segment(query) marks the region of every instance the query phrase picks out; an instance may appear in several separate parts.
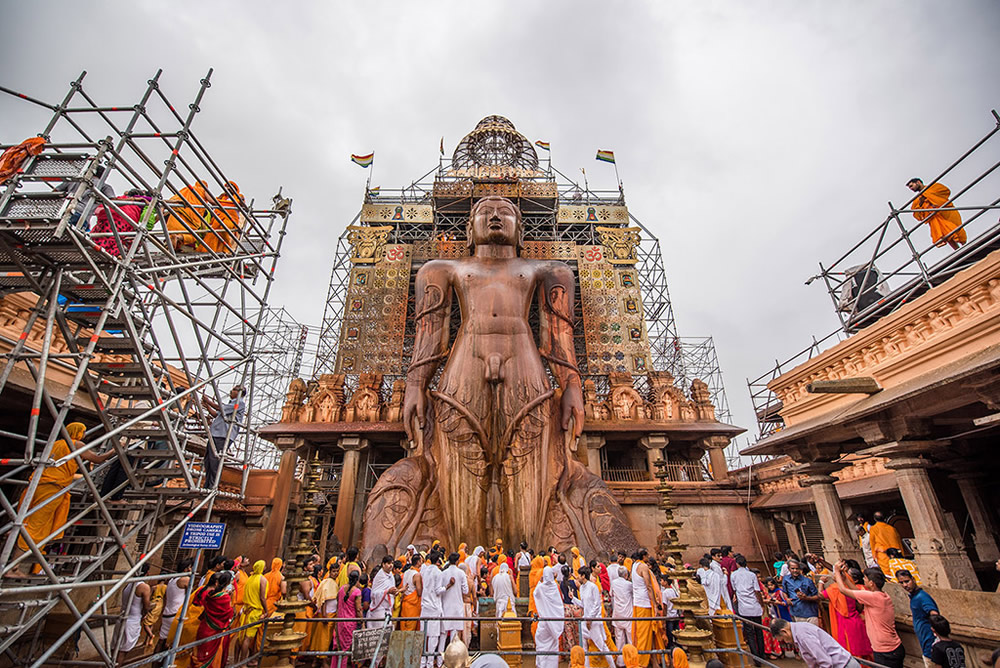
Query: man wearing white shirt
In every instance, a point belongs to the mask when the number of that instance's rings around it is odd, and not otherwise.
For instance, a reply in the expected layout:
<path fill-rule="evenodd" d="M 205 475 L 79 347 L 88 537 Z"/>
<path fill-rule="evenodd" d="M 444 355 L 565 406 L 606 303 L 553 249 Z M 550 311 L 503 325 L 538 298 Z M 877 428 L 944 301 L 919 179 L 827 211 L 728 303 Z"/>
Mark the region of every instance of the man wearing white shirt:
<path fill-rule="evenodd" d="M 725 582 L 724 575 L 720 575 L 711 566 L 713 562 L 709 557 L 703 557 L 699 562 L 701 567 L 698 572 L 701 583 L 705 590 L 708 602 L 709 614 L 714 615 L 722 606 L 723 602 L 731 611 L 732 608 Z"/>
<path fill-rule="evenodd" d="M 831 636 L 823 630 L 807 622 L 789 622 L 781 618 L 772 620 L 769 631 L 775 639 L 787 643 L 795 644 L 803 661 L 810 668 L 860 668 L 860 663 Z"/>
<path fill-rule="evenodd" d="M 450 617 L 464 617 L 465 609 L 463 596 L 469 593 L 468 579 L 465 574 L 457 565 L 460 557 L 459 553 L 451 553 L 448 558 L 449 565 L 445 568 L 441 575 L 444 588 L 444 592 L 441 596 L 442 617 L 441 626 L 441 641 L 447 646 L 448 642 L 459 638 L 464 626 L 464 621 L 460 619 L 446 619 Z"/>
<path fill-rule="evenodd" d="M 445 590 L 442 572 L 440 568 L 441 560 L 441 554 L 433 549 L 428 557 L 429 562 L 420 567 L 420 574 L 422 582 L 421 605 L 420 615 L 426 636 L 426 654 L 421 659 L 421 668 L 432 668 L 435 664 L 435 653 L 438 658 L 438 666 L 442 665 L 441 653 L 445 647 L 445 637 L 441 632 L 441 618 L 443 614 L 441 596 Z"/>
<path fill-rule="evenodd" d="M 763 631 L 760 626 L 763 614 L 762 599 L 758 577 L 747 568 L 746 558 L 738 553 L 735 557 L 737 568 L 731 575 L 730 580 L 736 600 L 737 612 L 740 616 L 753 624 L 743 624 L 744 634 L 751 654 L 755 657 L 754 665 L 759 667 L 758 657 L 764 656 L 764 644 Z"/>
<path fill-rule="evenodd" d="M 661 574 L 658 578 L 660 582 L 661 594 L 661 601 L 663 605 L 663 616 L 668 618 L 665 624 L 668 643 L 668 647 L 674 645 L 674 632 L 678 629 L 680 616 L 680 612 L 674 608 L 672 601 L 678 597 L 679 593 L 669 578 Z"/>
<path fill-rule="evenodd" d="M 616 644 L 620 649 L 626 644 L 632 644 L 632 624 L 631 620 L 633 609 L 633 595 L 629 572 L 624 566 L 613 565 L 609 568 L 610 572 L 617 571 L 616 576 L 611 582 L 612 622 L 612 627 L 614 631 Z M 618 665 L 623 666 L 624 662 L 623 657 L 617 656 Z"/>
<path fill-rule="evenodd" d="M 583 610 L 583 619 L 602 617 L 601 606 L 602 599 L 600 590 L 596 584 L 590 580 L 592 572 L 589 566 L 583 566 L 578 569 L 577 579 L 579 587 L 579 595 Z M 603 620 L 582 621 L 582 628 L 581 640 L 585 650 L 587 640 L 593 642 L 597 651 L 609 652 Z M 591 658 L 588 654 L 585 658 L 586 668 L 590 668 Z"/>

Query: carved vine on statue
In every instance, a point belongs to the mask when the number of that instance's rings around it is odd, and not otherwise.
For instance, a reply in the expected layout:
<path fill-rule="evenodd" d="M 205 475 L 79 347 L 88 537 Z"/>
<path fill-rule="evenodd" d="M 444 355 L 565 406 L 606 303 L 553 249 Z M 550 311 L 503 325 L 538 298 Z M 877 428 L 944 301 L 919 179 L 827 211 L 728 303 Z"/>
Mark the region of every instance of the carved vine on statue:
<path fill-rule="evenodd" d="M 573 347 L 573 275 L 566 263 L 520 258 L 521 213 L 513 202 L 501 197 L 485 197 L 472 208 L 468 235 L 472 257 L 426 262 L 416 277 L 416 336 L 402 404 L 402 421 L 415 449 L 414 455 L 395 464 L 378 479 L 365 511 L 363 544 L 366 555 L 384 545 L 392 555 L 408 544 L 429 544 L 436 538 L 453 545 L 461 541 L 481 545 L 500 537 L 511 545 L 523 539 L 533 545 L 578 546 L 586 553 L 638 547 L 622 511 L 602 481 L 570 455 L 584 426 L 584 396 Z M 454 342 L 448 340 L 452 299 L 458 298 L 464 318 Z M 527 315 L 534 304 L 539 310 L 539 332 L 531 331 Z M 429 386 L 440 364 L 445 366 L 435 389 Z M 559 387 L 550 387 L 545 363 Z"/>

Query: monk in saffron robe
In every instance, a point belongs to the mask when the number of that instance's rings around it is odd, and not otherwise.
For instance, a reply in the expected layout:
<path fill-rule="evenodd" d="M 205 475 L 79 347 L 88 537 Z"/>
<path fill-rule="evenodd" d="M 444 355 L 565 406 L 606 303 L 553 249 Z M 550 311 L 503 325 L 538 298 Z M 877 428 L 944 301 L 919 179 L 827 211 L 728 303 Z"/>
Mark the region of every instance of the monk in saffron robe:
<path fill-rule="evenodd" d="M 955 210 L 950 200 L 950 190 L 941 183 L 933 183 L 925 187 L 921 179 L 913 178 L 907 183 L 907 187 L 919 194 L 912 204 L 912 209 L 948 209 L 936 212 L 914 211 L 913 215 L 919 221 L 925 222 L 929 226 L 932 239 L 935 245 L 942 246 L 946 243 L 954 249 L 967 242 L 967 235 L 964 228 L 958 230 L 962 225 L 962 220 L 959 211 Z"/>
<path fill-rule="evenodd" d="M 402 590 L 403 594 L 399 616 L 403 618 L 419 618 L 421 611 L 422 581 L 419 571 L 422 559 L 418 554 L 411 559 L 411 567 L 402 574 Z M 415 619 L 411 621 L 399 621 L 399 630 L 416 631 L 419 627 L 419 620 Z"/>
<path fill-rule="evenodd" d="M 887 576 L 890 572 L 889 557 L 887 553 L 888 549 L 893 548 L 902 551 L 903 547 L 900 535 L 896 529 L 884 521 L 882 514 L 877 512 L 874 516 L 875 521 L 871 526 L 869 531 L 870 545 L 873 555 L 880 569 Z"/>
<path fill-rule="evenodd" d="M 275 557 L 272 561 L 271 570 L 263 576 L 267 580 L 268 586 L 266 605 L 266 611 L 268 616 L 274 614 L 276 607 L 276 602 L 283 596 L 285 587 L 284 577 L 281 571 L 283 566 L 283 559 Z"/>
<path fill-rule="evenodd" d="M 64 532 L 60 530 L 67 521 L 70 504 L 69 486 L 73 481 L 78 469 L 77 461 L 72 459 L 59 466 L 49 466 L 45 468 L 30 500 L 28 513 L 24 523 L 24 528 L 35 544 L 40 546 L 46 539 L 57 540 L 62 537 Z M 85 435 L 86 427 L 83 423 L 75 422 L 66 425 L 66 431 L 72 442 L 72 448 L 63 438 L 54 442 L 50 457 L 54 460 L 59 460 L 68 456 Z M 102 463 L 114 455 L 113 450 L 101 455 L 89 451 L 80 454 L 81 459 L 96 463 Z M 17 546 L 20 552 L 28 551 L 28 545 L 23 536 L 18 536 Z M 19 500 L 19 510 L 25 506 L 26 486 Z M 25 575 L 18 568 L 9 573 L 10 576 Z"/>

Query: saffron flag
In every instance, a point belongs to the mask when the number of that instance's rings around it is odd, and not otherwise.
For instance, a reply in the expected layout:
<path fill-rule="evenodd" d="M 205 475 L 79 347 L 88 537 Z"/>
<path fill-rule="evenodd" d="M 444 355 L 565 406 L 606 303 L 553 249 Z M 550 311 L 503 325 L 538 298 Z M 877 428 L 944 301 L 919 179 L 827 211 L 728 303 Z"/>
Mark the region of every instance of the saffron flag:
<path fill-rule="evenodd" d="M 360 166 L 364 168 L 370 167 L 373 163 L 374 153 L 372 153 L 365 155 L 359 155 L 351 154 L 351 161 Z"/>
<path fill-rule="evenodd" d="M 377 187 L 373 187 L 368 190 L 369 195 L 373 197 L 377 197 L 379 195 L 380 191 L 380 186 L 375 186 Z"/>
<path fill-rule="evenodd" d="M 597 160 L 611 163 L 615 163 L 615 159 L 613 151 L 598 150 L 596 157 Z"/>
<path fill-rule="evenodd" d="M 550 144 L 547 142 L 543 142 L 539 140 L 535 142 L 535 145 L 544 150 L 549 151 L 550 151 Z"/>

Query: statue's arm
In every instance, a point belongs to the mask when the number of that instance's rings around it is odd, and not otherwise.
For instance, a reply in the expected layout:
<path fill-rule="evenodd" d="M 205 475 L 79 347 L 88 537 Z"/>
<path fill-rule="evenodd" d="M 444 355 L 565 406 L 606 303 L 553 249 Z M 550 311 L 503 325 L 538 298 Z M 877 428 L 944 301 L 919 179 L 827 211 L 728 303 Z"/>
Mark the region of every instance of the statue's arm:
<path fill-rule="evenodd" d="M 575 287 L 572 271 L 564 264 L 552 261 L 546 268 L 539 283 L 540 327 L 539 337 L 540 351 L 549 364 L 552 372 L 563 391 L 563 429 L 569 429 L 570 417 L 574 419 L 574 435 L 580 435 L 583 427 L 583 411 L 582 384 L 575 354 L 573 336 L 573 310 Z"/>
<path fill-rule="evenodd" d="M 422 429 L 426 406 L 426 390 L 439 365 L 447 357 L 452 294 L 449 264 L 432 260 L 418 270 L 415 286 L 415 337 L 413 353 L 407 376 L 403 412 L 404 427 L 409 437 L 414 439 L 414 431 Z M 416 430 L 412 423 L 416 420 Z"/>

